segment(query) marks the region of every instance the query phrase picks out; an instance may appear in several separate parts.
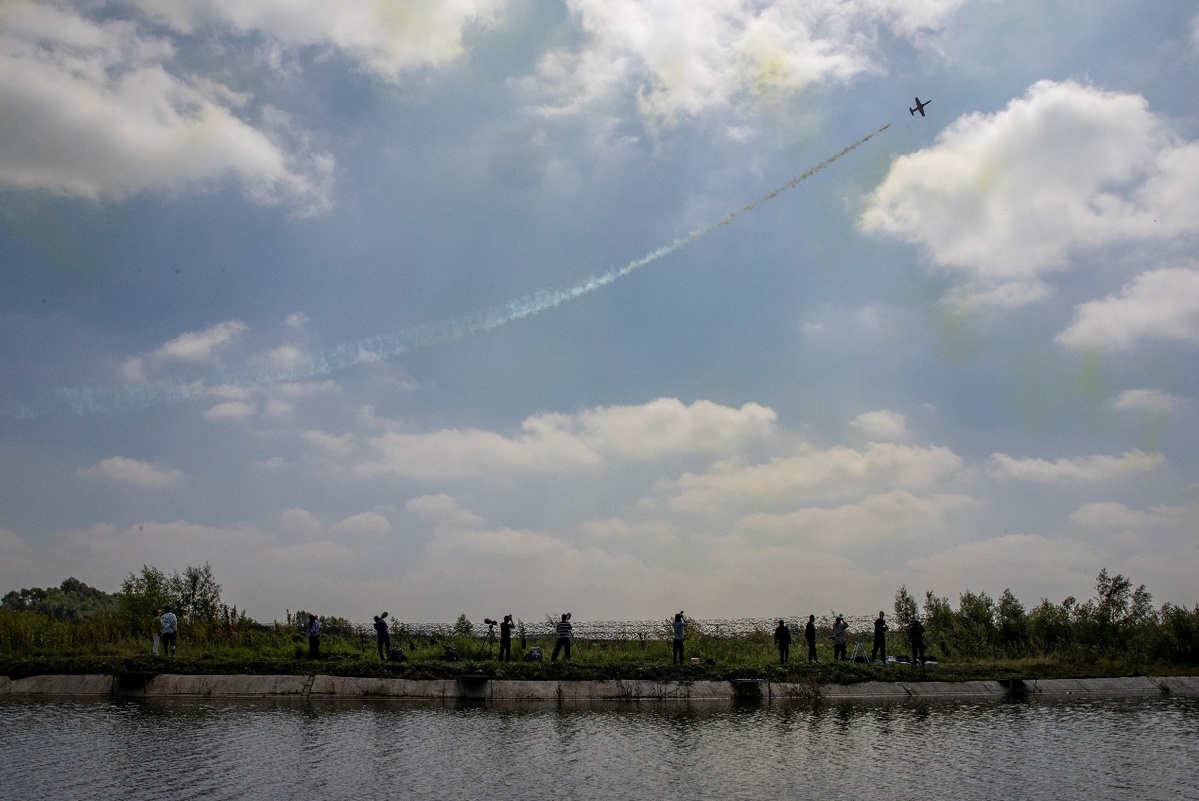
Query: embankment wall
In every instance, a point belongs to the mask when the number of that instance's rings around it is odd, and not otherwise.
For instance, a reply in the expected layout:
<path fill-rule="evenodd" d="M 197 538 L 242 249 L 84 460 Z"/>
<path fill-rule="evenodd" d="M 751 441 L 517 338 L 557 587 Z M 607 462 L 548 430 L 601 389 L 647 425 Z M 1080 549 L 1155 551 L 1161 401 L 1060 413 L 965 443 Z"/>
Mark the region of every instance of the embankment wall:
<path fill-rule="evenodd" d="M 635 680 L 577 681 L 513 681 L 466 675 L 457 679 L 423 680 L 339 677 L 322 675 L 131 675 L 46 675 L 15 679 L 0 676 L 0 698 L 32 697 L 257 698 L 316 700 L 386 699 L 401 700 L 458 700 L 552 702 L 626 701 L 690 701 L 750 698 L 842 701 L 852 699 L 892 700 L 1015 696 L 1048 697 L 1110 697 L 1180 695 L 1199 697 L 1199 677 L 1146 677 L 948 682 L 863 682 L 850 685 L 725 681 L 669 682 Z"/>

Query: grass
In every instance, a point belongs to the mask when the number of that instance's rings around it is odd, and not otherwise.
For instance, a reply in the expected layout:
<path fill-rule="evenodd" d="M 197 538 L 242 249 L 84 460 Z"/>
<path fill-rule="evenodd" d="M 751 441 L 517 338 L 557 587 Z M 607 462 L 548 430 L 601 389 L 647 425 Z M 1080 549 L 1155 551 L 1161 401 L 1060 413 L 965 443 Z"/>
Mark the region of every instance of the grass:
<path fill-rule="evenodd" d="M 322 658 L 309 660 L 305 638 L 288 630 L 263 631 L 247 642 L 190 642 L 184 634 L 175 657 L 152 657 L 148 642 L 121 640 L 82 646 L 29 649 L 29 653 L 0 655 L 0 675 L 16 678 L 38 675 L 223 674 L 284 675 L 324 675 L 417 679 L 440 679 L 480 672 L 498 680 L 642 680 L 688 682 L 748 679 L 819 684 L 871 681 L 952 681 L 1108 677 L 1143 675 L 1188 675 L 1194 667 L 1114 658 L 1085 660 L 1047 657 L 1012 660 L 943 661 L 935 667 L 922 668 L 903 664 L 881 665 L 831 661 L 831 646 L 818 645 L 819 663 L 806 663 L 806 647 L 792 648 L 792 662 L 782 666 L 769 639 L 756 635 L 724 637 L 703 636 L 687 641 L 687 658 L 699 657 L 700 664 L 672 665 L 670 641 L 578 641 L 571 661 L 550 662 L 553 638 L 532 638 L 528 644 L 542 646 L 545 662 L 499 662 L 490 655 L 499 651 L 476 638 L 415 638 L 392 642 L 403 647 L 409 658 L 405 662 L 381 663 L 373 639 L 360 635 L 322 637 Z M 459 651 L 460 661 L 444 661 L 445 644 Z"/>

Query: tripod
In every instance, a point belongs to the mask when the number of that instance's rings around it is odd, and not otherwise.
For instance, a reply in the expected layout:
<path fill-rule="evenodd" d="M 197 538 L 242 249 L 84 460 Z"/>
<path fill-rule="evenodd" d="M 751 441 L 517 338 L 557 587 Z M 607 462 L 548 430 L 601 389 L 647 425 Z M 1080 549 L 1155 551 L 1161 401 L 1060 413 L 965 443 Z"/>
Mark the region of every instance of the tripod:
<path fill-rule="evenodd" d="M 489 623 L 487 633 L 483 639 L 488 644 L 489 650 L 489 656 L 492 652 L 492 647 L 496 641 L 494 629 L 495 625 L 494 623 Z"/>
<path fill-rule="evenodd" d="M 851 662 L 858 662 L 860 657 L 860 662 L 868 662 L 864 647 L 860 640 L 855 642 L 853 650 L 848 659 Z"/>

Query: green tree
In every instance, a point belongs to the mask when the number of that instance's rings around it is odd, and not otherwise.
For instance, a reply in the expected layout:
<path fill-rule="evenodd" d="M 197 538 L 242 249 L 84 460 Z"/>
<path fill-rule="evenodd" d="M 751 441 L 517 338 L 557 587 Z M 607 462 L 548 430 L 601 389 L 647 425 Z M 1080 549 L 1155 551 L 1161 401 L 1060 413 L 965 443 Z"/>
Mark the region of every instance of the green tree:
<path fill-rule="evenodd" d="M 997 614 L 997 625 L 999 641 L 1005 655 L 1011 657 L 1021 657 L 1027 652 L 1029 641 L 1029 620 L 1023 604 L 1015 598 L 1009 588 L 1005 588 L 998 603 Z"/>
<path fill-rule="evenodd" d="M 993 656 L 998 638 L 994 623 L 996 610 L 994 602 L 985 592 L 975 593 L 968 590 L 959 597 L 959 608 L 956 616 L 954 633 L 957 645 L 967 656 Z"/>
<path fill-rule="evenodd" d="M 462 612 L 455 623 L 453 633 L 456 636 L 465 637 L 470 638 L 473 634 L 473 625 L 464 612 Z"/>
<path fill-rule="evenodd" d="M 166 606 L 173 605 L 167 576 L 160 569 L 144 564 L 139 574 L 130 573 L 123 582 L 118 601 L 121 614 L 127 619 L 132 631 L 138 633 L 150 627 L 152 619 Z"/>
<path fill-rule="evenodd" d="M 956 615 L 951 607 L 947 598 L 937 596 L 930 590 L 925 593 L 924 613 L 925 637 L 926 645 L 937 648 L 943 657 L 949 657 L 951 653 L 951 647 L 950 643 L 954 635 Z"/>
<path fill-rule="evenodd" d="M 896 625 L 906 630 L 918 612 L 919 608 L 915 599 L 908 592 L 905 585 L 901 585 L 901 587 L 896 593 L 894 603 L 894 612 Z"/>
<path fill-rule="evenodd" d="M 193 621 L 215 622 L 221 614 L 221 587 L 216 581 L 210 564 L 206 563 L 200 567 L 188 566 L 182 574 L 174 573 L 168 579 L 168 589 L 174 608 Z"/>
<path fill-rule="evenodd" d="M 58 620 L 79 621 L 100 613 L 114 612 L 117 608 L 117 597 L 89 585 L 71 576 L 58 587 L 21 589 L 8 592 L 0 600 L 0 605 L 13 610 L 34 612 Z"/>

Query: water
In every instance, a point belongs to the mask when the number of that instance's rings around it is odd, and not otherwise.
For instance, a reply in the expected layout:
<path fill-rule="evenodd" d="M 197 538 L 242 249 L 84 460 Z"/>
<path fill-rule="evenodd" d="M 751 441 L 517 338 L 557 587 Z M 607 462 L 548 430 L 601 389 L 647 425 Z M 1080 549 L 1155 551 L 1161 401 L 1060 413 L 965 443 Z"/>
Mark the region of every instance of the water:
<path fill-rule="evenodd" d="M 538 798 L 615 799 L 936 798 L 941 799 L 1199 799 L 1199 698 L 1141 698 L 1119 700 L 739 705 L 728 703 L 639 705 L 474 707 L 373 701 L 336 703 L 204 701 L 0 701 L 0 799 L 272 799 L 310 801 L 356 797 L 501 800 Z"/>

